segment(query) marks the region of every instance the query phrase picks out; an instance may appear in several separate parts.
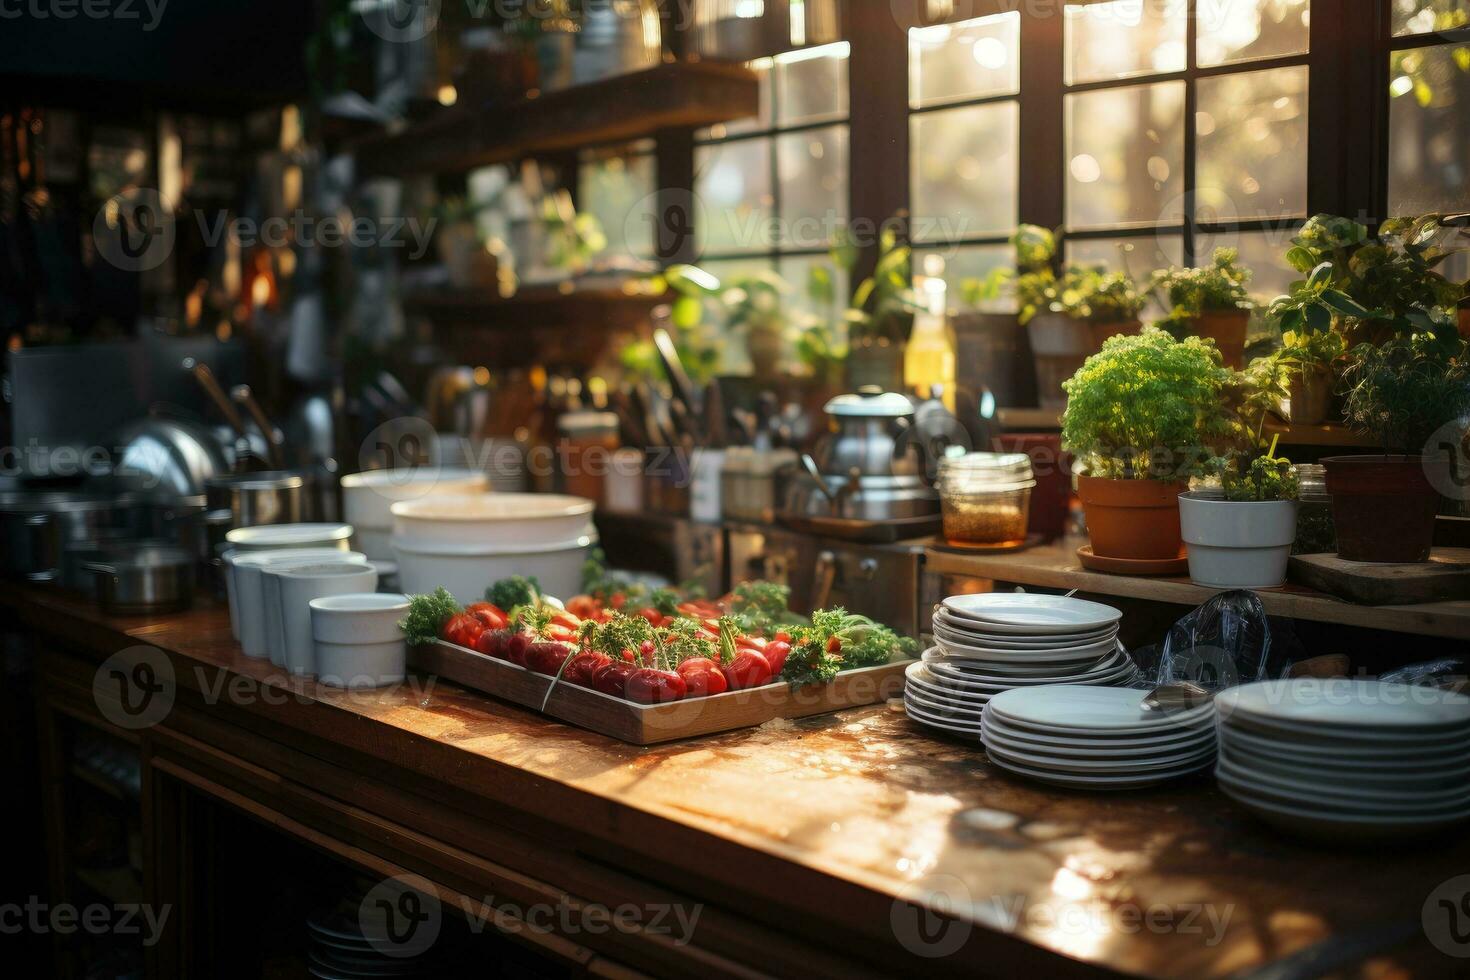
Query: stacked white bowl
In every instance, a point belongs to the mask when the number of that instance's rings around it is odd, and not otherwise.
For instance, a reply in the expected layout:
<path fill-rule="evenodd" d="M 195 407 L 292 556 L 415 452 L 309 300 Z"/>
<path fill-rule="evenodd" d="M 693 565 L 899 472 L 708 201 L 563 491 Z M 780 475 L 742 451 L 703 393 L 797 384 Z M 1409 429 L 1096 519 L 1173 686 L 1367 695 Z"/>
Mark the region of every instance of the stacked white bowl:
<path fill-rule="evenodd" d="M 1348 678 L 1300 678 L 1252 683 L 1229 689 L 1216 696 L 1221 750 L 1216 775 L 1222 790 L 1268 823 L 1310 836 L 1343 839 L 1403 838 L 1448 827 L 1470 818 L 1470 697 L 1433 688 Z"/>
<path fill-rule="evenodd" d="M 330 560 L 365 561 L 366 557 L 360 553 L 346 550 L 347 538 L 339 541 L 340 547 L 285 548 L 247 551 L 227 551 L 223 557 L 232 635 L 241 643 L 247 656 L 261 658 L 268 656 L 265 622 L 264 584 L 261 569 L 268 564 L 281 561 Z"/>
<path fill-rule="evenodd" d="M 394 503 L 392 548 L 398 563 L 400 588 L 410 594 L 431 592 L 442 585 L 463 603 L 482 600 L 487 585 L 512 575 L 534 576 L 547 594 L 571 595 L 580 590 L 582 567 L 598 537 L 591 521 L 594 503 L 584 498 L 549 494 L 494 494 L 439 496 Z"/>
<path fill-rule="evenodd" d="M 308 563 L 278 563 L 265 566 L 264 573 L 267 586 L 267 627 L 271 660 L 293 674 L 307 675 L 316 674 L 315 645 L 310 604 L 312 600 L 327 596 L 373 592 L 377 585 L 377 572 L 369 562 L 319 561 Z M 269 604 L 272 593 L 276 598 L 274 605 Z"/>
<path fill-rule="evenodd" d="M 1140 788 L 1196 772 L 1211 765 L 1217 749 L 1213 707 L 1208 703 L 1175 711 L 1145 709 L 1146 690 L 1068 685 L 1011 689 L 993 698 L 983 714 L 982 735 L 988 760 L 1009 772 L 1052 785 L 1085 790 L 1115 790 Z"/>
<path fill-rule="evenodd" d="M 1132 662 L 1117 642 L 1119 611 L 1111 607 L 1075 598 L 1023 593 L 991 593 L 949 597 L 935 610 L 933 629 L 937 644 L 906 670 L 905 703 L 908 714 L 921 723 L 959 737 L 980 738 L 982 711 L 991 698 L 1009 689 L 1061 684 L 1112 686 L 1129 684 L 1136 676 Z"/>
<path fill-rule="evenodd" d="M 376 687 L 401 681 L 406 674 L 406 639 L 398 623 L 408 614 L 409 602 L 407 595 L 376 593 L 349 593 L 312 599 L 309 604 L 315 655 L 316 674 L 321 683 L 353 689 Z"/>
<path fill-rule="evenodd" d="M 363 472 L 342 477 L 343 517 L 354 527 L 353 537 L 356 548 L 375 560 L 393 560 L 391 539 L 393 526 L 391 506 L 395 502 L 413 500 L 439 495 L 471 495 L 488 491 L 490 486 L 487 474 L 467 469 L 454 469 L 427 466 Z"/>

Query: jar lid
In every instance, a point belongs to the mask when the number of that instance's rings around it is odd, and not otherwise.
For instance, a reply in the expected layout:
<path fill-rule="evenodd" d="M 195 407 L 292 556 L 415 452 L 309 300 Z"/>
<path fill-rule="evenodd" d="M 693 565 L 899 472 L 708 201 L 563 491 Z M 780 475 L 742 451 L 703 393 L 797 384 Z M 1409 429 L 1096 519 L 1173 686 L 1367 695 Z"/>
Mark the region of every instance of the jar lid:
<path fill-rule="evenodd" d="M 1033 476 L 1030 457 L 1022 453 L 1001 453 L 973 452 L 960 456 L 945 457 L 940 464 L 940 474 L 949 473 L 987 481 L 1030 480 Z"/>
<path fill-rule="evenodd" d="M 585 410 L 563 413 L 558 420 L 558 430 L 566 435 L 575 435 L 615 433 L 619 430 L 619 419 L 616 413 Z"/>
<path fill-rule="evenodd" d="M 868 417 L 891 418 L 912 416 L 914 412 L 913 405 L 905 395 L 895 392 L 886 392 L 877 386 L 864 386 L 856 392 L 835 397 L 825 404 L 824 411 L 829 415 L 843 417 Z"/>

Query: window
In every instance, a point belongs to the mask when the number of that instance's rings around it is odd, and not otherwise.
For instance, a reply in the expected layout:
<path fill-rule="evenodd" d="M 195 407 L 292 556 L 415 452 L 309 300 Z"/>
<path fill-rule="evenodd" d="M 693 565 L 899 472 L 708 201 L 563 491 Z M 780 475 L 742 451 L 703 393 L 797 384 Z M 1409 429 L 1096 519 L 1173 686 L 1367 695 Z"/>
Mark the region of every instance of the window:
<path fill-rule="evenodd" d="M 654 240 L 657 183 L 653 140 L 643 140 L 634 144 L 585 150 L 580 155 L 578 171 L 578 198 L 580 210 L 597 217 L 608 241 L 605 259 L 652 259 L 655 253 Z"/>
<path fill-rule="evenodd" d="M 1064 28 L 1064 221 L 1068 259 L 1128 268 L 1136 277 L 1162 264 L 1203 264 L 1218 244 L 1239 247 L 1243 255 L 1279 252 L 1307 214 L 1308 0 L 1202 0 L 1194 4 L 1115 0 L 1066 6 Z M 1276 289 L 1263 275 L 1256 288 Z"/>

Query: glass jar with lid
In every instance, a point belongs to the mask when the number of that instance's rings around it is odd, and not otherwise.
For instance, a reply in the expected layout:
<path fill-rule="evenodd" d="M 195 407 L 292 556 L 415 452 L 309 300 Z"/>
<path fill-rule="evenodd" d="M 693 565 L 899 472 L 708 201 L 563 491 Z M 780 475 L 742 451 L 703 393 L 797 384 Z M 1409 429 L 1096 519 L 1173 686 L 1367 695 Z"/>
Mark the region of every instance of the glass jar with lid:
<path fill-rule="evenodd" d="M 1029 456 L 1022 453 L 995 453 L 975 452 L 946 458 L 941 461 L 938 478 L 944 537 L 953 544 L 998 547 L 1019 545 L 1026 541 L 1031 490 L 1036 484 Z"/>
<path fill-rule="evenodd" d="M 1292 550 L 1292 554 L 1336 553 L 1337 541 L 1334 524 L 1331 498 L 1326 491 L 1324 466 L 1317 464 L 1298 464 L 1296 468 L 1299 488 L 1296 538 Z"/>

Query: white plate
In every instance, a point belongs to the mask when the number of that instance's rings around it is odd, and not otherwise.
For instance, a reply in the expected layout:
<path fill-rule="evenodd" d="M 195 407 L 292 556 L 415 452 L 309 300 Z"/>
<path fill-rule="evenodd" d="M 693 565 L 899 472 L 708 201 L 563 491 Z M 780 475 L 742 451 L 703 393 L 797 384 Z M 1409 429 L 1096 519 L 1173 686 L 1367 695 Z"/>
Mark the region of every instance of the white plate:
<path fill-rule="evenodd" d="M 980 736 L 980 725 L 960 724 L 922 710 L 906 703 L 905 709 L 908 716 L 930 727 L 978 740 Z"/>
<path fill-rule="evenodd" d="M 940 646 L 953 653 L 979 659 L 990 659 L 1023 662 L 1034 660 L 1071 660 L 1103 656 L 1118 645 L 1115 637 L 1105 637 L 1099 640 L 1085 643 L 1035 647 L 1022 650 L 1001 648 L 973 642 L 936 627 L 935 639 Z"/>
<path fill-rule="evenodd" d="M 1186 771 L 1206 767 L 1215 756 L 1212 748 L 1188 754 L 1150 759 L 1076 759 L 1068 757 L 1045 756 L 1026 752 L 1018 753 L 998 744 L 992 746 L 988 730 L 982 730 L 981 737 L 990 758 L 1000 758 L 1011 764 L 1049 772 L 1083 776 L 1110 776 L 1127 777 L 1145 775 L 1156 772 L 1182 769 Z"/>
<path fill-rule="evenodd" d="M 1246 777 L 1235 776 L 1232 771 L 1220 769 L 1217 764 L 1216 777 L 1221 786 L 1232 790 L 1232 795 L 1243 796 L 1273 806 L 1291 807 L 1324 816 L 1382 820 L 1425 819 L 1470 819 L 1470 803 L 1414 805 L 1405 803 L 1383 805 L 1354 803 L 1329 799 L 1320 794 L 1312 794 L 1299 791 L 1284 791 L 1263 785 Z"/>
<path fill-rule="evenodd" d="M 1348 678 L 1299 678 L 1246 684 L 1222 692 L 1215 700 L 1222 717 L 1237 713 L 1265 721 L 1315 728 L 1324 727 L 1330 732 L 1340 728 L 1361 732 L 1366 729 L 1408 733 L 1459 732 L 1470 733 L 1470 697 L 1427 687 Z"/>
<path fill-rule="evenodd" d="M 1222 754 L 1227 755 L 1253 771 L 1299 782 L 1317 779 L 1347 778 L 1364 789 L 1422 791 L 1462 786 L 1470 782 L 1470 759 L 1458 759 L 1440 763 L 1410 765 L 1396 761 L 1364 762 L 1353 757 L 1315 760 L 1274 755 L 1243 748 L 1228 735 L 1221 739 Z"/>
<path fill-rule="evenodd" d="M 1190 733 L 1183 737 L 1162 739 L 1116 740 L 1105 741 L 1101 740 L 1050 738 L 1009 729 L 998 716 L 992 715 L 986 727 L 986 737 L 995 736 L 1007 747 L 1016 752 L 1036 751 L 1057 756 L 1087 758 L 1148 758 L 1171 754 L 1188 754 L 1198 749 L 1216 744 L 1213 732 Z"/>
<path fill-rule="evenodd" d="M 924 712 L 958 724 L 977 725 L 981 724 L 982 712 L 979 708 L 955 707 L 933 701 L 916 691 L 906 691 L 904 696 L 906 708 L 915 707 Z"/>
<path fill-rule="evenodd" d="M 941 650 L 950 657 L 974 660 L 978 662 L 1005 664 L 1013 666 L 1038 666 L 1087 664 L 1101 659 L 1108 654 L 1106 645 L 1071 653 L 1058 653 L 1051 651 L 1025 652 L 1007 651 L 978 651 L 942 641 L 938 642 Z"/>
<path fill-rule="evenodd" d="M 1371 729 L 1353 729 L 1342 726 L 1329 727 L 1313 724 L 1303 724 L 1278 718 L 1263 718 L 1241 712 L 1222 718 L 1222 723 L 1234 729 L 1250 731 L 1267 738 L 1322 747 L 1340 747 L 1349 751 L 1361 747 L 1393 747 L 1409 752 L 1415 747 L 1436 748 L 1457 748 L 1470 753 L 1470 731 L 1414 731 Z"/>
<path fill-rule="evenodd" d="M 1325 815 L 1317 812 L 1283 805 L 1270 804 L 1221 783 L 1221 789 L 1228 796 L 1263 820 L 1275 826 L 1316 840 L 1333 839 L 1348 841 L 1368 841 L 1399 837 L 1404 834 L 1433 833 L 1462 823 L 1464 818 L 1439 818 L 1403 820 L 1373 818 L 1367 819 Z"/>
<path fill-rule="evenodd" d="M 1132 675 L 1133 664 L 1124 658 L 1110 658 L 1100 662 L 1013 670 L 1002 666 L 959 658 L 931 657 L 923 662 L 939 674 L 963 677 L 967 679 L 1010 686 L 1025 686 L 1029 684 L 1054 682 L 1089 683 L 1097 680 Z"/>
<path fill-rule="evenodd" d="M 1222 774 L 1245 786 L 1289 798 L 1309 807 L 1320 801 L 1325 806 L 1347 809 L 1357 809 L 1372 813 L 1396 813 L 1402 810 L 1414 812 L 1431 809 L 1470 807 L 1470 785 L 1463 784 L 1442 789 L 1422 790 L 1408 790 L 1401 787 L 1387 790 L 1364 787 L 1351 777 L 1338 777 L 1299 779 L 1275 775 L 1226 754 L 1222 755 L 1217 766 L 1217 775 Z"/>
<path fill-rule="evenodd" d="M 1041 645 L 1052 645 L 1069 640 L 1075 643 L 1083 643 L 1116 635 L 1119 629 L 1117 623 L 1097 628 L 1060 633 L 1032 634 L 1000 631 L 983 627 L 975 621 L 953 616 L 941 607 L 935 606 L 933 617 L 934 625 L 954 633 L 1000 647 L 1019 648 Z"/>
<path fill-rule="evenodd" d="M 1001 769 L 1041 782 L 1066 788 L 1093 791 L 1123 790 L 1149 787 L 1177 778 L 1195 773 L 1205 768 L 1207 763 L 1196 764 L 1172 769 L 1159 770 L 1143 774 L 1091 776 L 1059 773 L 1029 767 L 995 757 L 987 755 L 991 762 Z"/>
<path fill-rule="evenodd" d="M 1326 744 L 1298 741 L 1289 736 L 1263 734 L 1231 723 L 1221 724 L 1222 740 L 1238 745 L 1243 752 L 1254 752 L 1289 761 L 1294 759 L 1306 762 L 1345 765 L 1355 763 L 1365 768 L 1424 768 L 1458 764 L 1467 758 L 1467 753 L 1458 745 L 1420 745 L 1408 750 L 1398 745 Z"/>
<path fill-rule="evenodd" d="M 1034 633 L 1081 632 L 1113 624 L 1121 620 L 1122 612 L 1112 607 L 1070 597 L 1023 593 L 989 593 L 947 597 L 940 604 L 956 616 L 974 621 L 988 632 L 1029 632 Z"/>
<path fill-rule="evenodd" d="M 1210 704 L 1167 714 L 1144 709 L 1141 704 L 1149 691 L 1140 689 L 1086 686 L 1066 684 L 1013 689 L 992 699 L 991 706 L 1006 719 L 1034 728 L 1062 733 L 1074 731 L 1146 734 L 1207 724 L 1212 712 Z"/>

